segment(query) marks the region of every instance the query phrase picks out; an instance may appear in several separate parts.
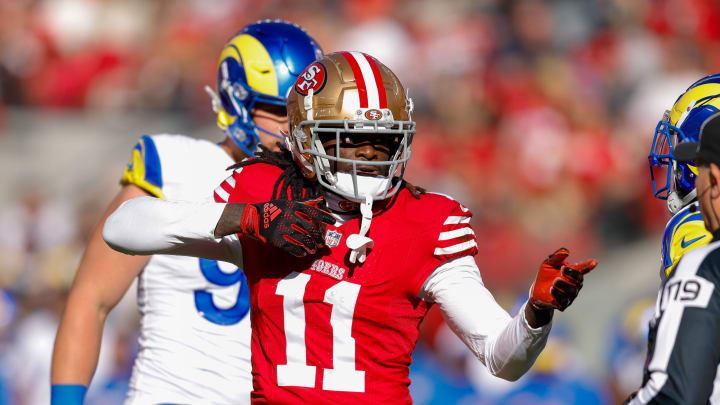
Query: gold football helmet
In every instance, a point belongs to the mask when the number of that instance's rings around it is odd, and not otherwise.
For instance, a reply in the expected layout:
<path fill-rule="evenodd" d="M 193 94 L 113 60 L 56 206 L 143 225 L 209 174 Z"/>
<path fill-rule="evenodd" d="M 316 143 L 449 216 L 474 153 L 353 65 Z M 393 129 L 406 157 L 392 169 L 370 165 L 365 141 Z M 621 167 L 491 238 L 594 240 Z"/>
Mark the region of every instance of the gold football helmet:
<path fill-rule="evenodd" d="M 413 104 L 396 75 L 376 59 L 366 54 L 358 52 L 338 52 L 327 55 L 308 66 L 298 78 L 288 97 L 289 134 L 285 143 L 307 178 L 317 180 L 323 187 L 350 200 L 362 202 L 370 197 L 374 200 L 382 200 L 394 195 L 400 187 L 406 164 L 411 155 L 410 146 L 415 130 L 415 123 L 411 119 Z M 335 148 L 335 155 L 327 154 L 321 140 L 334 135 L 338 146 L 342 137 L 352 134 L 376 135 L 395 139 L 396 150 L 391 150 L 389 161 L 362 161 L 340 157 L 340 148 Z M 385 176 L 371 176 L 358 174 L 357 164 L 380 166 Z M 352 171 L 348 173 L 331 171 L 331 162 L 352 164 Z"/>

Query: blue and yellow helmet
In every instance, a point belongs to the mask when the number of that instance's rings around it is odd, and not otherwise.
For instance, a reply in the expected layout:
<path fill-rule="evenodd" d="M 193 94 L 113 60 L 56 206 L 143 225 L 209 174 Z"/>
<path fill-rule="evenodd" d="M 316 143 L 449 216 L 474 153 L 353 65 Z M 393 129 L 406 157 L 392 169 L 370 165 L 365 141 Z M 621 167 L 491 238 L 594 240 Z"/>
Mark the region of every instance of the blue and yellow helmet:
<path fill-rule="evenodd" d="M 654 196 L 667 201 L 668 210 L 673 215 L 696 198 L 695 181 L 697 174 L 697 169 L 694 162 L 678 162 L 673 157 L 673 149 L 679 142 L 688 141 L 699 141 L 699 131 L 702 124 L 708 117 L 720 110 L 720 73 L 707 76 L 692 84 L 675 102 L 671 109 L 665 112 L 662 119 L 657 124 L 652 142 L 649 157 L 650 173 Z"/>
<path fill-rule="evenodd" d="M 264 104 L 285 107 L 288 94 L 299 74 L 303 72 L 304 68 L 322 56 L 322 50 L 313 39 L 298 25 L 280 20 L 263 20 L 247 26 L 229 40 L 225 45 L 218 62 L 217 88 L 218 96 L 213 98 L 213 106 L 218 115 L 217 123 L 237 144 L 247 155 L 253 155 L 259 142 L 258 131 L 281 138 L 277 135 L 256 126 L 250 114 L 251 110 Z"/>

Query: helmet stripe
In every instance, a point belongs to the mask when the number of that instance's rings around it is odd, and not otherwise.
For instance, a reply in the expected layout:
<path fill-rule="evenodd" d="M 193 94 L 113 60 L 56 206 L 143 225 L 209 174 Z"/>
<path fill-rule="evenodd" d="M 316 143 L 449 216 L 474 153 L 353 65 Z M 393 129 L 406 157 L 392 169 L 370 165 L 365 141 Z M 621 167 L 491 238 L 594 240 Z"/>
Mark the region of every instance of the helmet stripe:
<path fill-rule="evenodd" d="M 365 58 L 370 66 L 375 80 L 375 84 L 378 92 L 379 104 L 379 108 L 387 108 L 387 98 L 385 89 L 383 83 L 382 77 L 378 67 L 373 58 L 366 54 L 362 54 Z"/>
<path fill-rule="evenodd" d="M 248 34 L 243 34 L 237 36 L 231 40 L 221 54 L 220 59 L 221 61 L 228 57 L 238 59 L 245 72 L 247 84 L 256 91 L 271 96 L 278 96 L 278 84 L 273 61 L 264 45 L 256 38 Z"/>
<path fill-rule="evenodd" d="M 701 100 L 714 95 L 720 94 L 720 84 L 712 82 L 692 87 L 680 96 L 670 111 L 670 124 L 680 127 L 685 123 L 679 119 L 684 115 L 688 115 L 690 111 L 699 106 L 708 104 L 713 106 L 720 107 L 720 98 L 712 99 L 701 104 L 697 104 Z"/>
<path fill-rule="evenodd" d="M 379 107 L 379 97 L 378 86 L 377 86 L 373 71 L 368 61 L 363 53 L 357 52 L 350 52 L 352 56 L 356 61 L 362 73 L 367 92 L 368 104 L 366 107 L 378 109 Z"/>
<path fill-rule="evenodd" d="M 349 64 L 353 72 L 357 87 L 360 100 L 360 108 L 368 108 L 368 96 L 365 83 L 361 69 L 358 63 L 356 58 L 348 52 L 341 52 L 341 53 Z"/>

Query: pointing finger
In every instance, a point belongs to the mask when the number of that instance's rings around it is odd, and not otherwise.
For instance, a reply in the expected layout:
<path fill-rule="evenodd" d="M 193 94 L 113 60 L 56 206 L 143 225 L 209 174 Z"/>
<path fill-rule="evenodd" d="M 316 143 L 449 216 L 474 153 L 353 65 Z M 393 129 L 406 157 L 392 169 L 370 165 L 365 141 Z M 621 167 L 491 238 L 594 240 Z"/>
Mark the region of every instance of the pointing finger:
<path fill-rule="evenodd" d="M 588 273 L 595 268 L 598 263 L 596 259 L 592 259 L 581 263 L 569 265 L 566 266 L 577 271 L 584 275 Z"/>
<path fill-rule="evenodd" d="M 558 268 L 564 261 L 568 257 L 569 253 L 568 249 L 564 248 L 560 248 L 550 255 L 546 261 L 549 264 L 553 267 Z"/>

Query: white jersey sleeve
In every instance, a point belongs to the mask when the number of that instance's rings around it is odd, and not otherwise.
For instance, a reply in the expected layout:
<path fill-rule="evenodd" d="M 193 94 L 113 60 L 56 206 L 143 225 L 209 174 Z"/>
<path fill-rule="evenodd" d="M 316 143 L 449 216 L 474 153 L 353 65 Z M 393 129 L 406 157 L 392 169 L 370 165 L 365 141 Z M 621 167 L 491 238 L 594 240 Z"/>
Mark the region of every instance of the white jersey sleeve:
<path fill-rule="evenodd" d="M 420 292 L 420 296 L 427 301 L 437 303 L 451 330 L 458 335 L 479 360 L 484 364 L 493 375 L 513 381 L 522 376 L 533 364 L 545 345 L 551 328 L 551 322 L 539 328 L 530 327 L 525 317 L 524 305 L 515 317 L 511 317 L 495 300 L 483 283 L 478 269 L 473 258 L 468 255 L 443 264 L 436 269 L 427 279 Z"/>
<path fill-rule="evenodd" d="M 235 234 L 224 238 L 215 238 L 213 230 L 226 205 L 209 200 L 194 202 L 160 200 L 153 197 L 139 197 L 124 202 L 108 218 L 103 229 L 103 237 L 108 245 L 119 252 L 134 255 L 166 254 L 199 257 L 212 260 L 221 260 L 242 266 L 242 249 L 238 238 Z"/>

